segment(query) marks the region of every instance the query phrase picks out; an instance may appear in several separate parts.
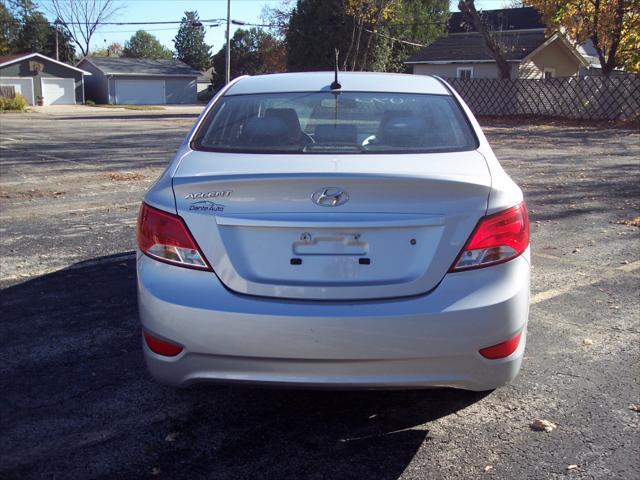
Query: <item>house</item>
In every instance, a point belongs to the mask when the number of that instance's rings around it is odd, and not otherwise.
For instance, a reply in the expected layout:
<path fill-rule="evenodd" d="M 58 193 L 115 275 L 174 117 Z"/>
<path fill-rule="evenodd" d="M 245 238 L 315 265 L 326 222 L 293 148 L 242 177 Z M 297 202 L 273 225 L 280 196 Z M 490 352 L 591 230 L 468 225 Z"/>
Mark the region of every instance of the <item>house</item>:
<path fill-rule="evenodd" d="M 82 59 L 76 66 L 92 73 L 91 77 L 85 81 L 86 98 L 101 104 L 192 104 L 197 102 L 197 78 L 200 72 L 178 60 L 112 57 L 89 57 Z"/>
<path fill-rule="evenodd" d="M 38 53 L 24 53 L 5 56 L 0 56 L 0 86 L 13 87 L 15 92 L 24 96 L 30 105 L 37 105 L 40 98 L 43 105 L 71 104 L 84 104 L 84 78 L 92 73 L 53 59 Z"/>
<path fill-rule="evenodd" d="M 532 7 L 516 8 L 484 11 L 482 14 L 488 28 L 502 45 L 505 52 L 505 57 L 511 68 L 511 78 L 537 79 L 555 77 L 567 77 L 576 76 L 589 67 L 589 61 L 558 31 L 549 36 L 545 35 L 546 27 L 538 11 Z M 405 63 L 413 68 L 413 74 L 436 75 L 448 78 L 500 78 L 499 70 L 491 54 L 479 33 L 465 24 L 461 12 L 456 12 L 450 17 L 447 36 L 440 38 L 408 59 Z"/>

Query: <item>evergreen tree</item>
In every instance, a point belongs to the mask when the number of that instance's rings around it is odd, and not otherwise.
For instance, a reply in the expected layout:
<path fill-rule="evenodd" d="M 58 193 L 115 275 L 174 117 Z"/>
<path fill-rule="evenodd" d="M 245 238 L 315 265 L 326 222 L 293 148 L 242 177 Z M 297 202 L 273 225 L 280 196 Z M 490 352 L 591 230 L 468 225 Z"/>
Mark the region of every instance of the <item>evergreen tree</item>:
<path fill-rule="evenodd" d="M 49 50 L 48 45 L 50 34 L 50 26 L 48 21 L 44 15 L 36 10 L 26 15 L 22 20 L 22 25 L 18 33 L 15 45 L 16 52 L 34 52 L 43 53 Z"/>
<path fill-rule="evenodd" d="M 7 7 L 4 2 L 0 2 L 0 55 L 5 55 L 10 53 L 13 51 L 19 30 L 19 24 L 18 20 Z"/>
<path fill-rule="evenodd" d="M 342 0 L 298 0 L 296 6 L 292 11 L 286 31 L 287 59 L 287 67 L 289 71 L 333 70 L 335 61 L 334 48 L 340 49 L 342 59 L 348 48 L 351 32 L 351 25 L 347 21 Z"/>
<path fill-rule="evenodd" d="M 177 58 L 197 70 L 207 70 L 211 65 L 211 47 L 205 43 L 204 39 L 205 35 L 205 31 L 199 21 L 199 17 L 196 11 L 186 11 L 181 23 L 179 30 L 174 40 L 173 39 Z"/>
<path fill-rule="evenodd" d="M 56 29 L 54 25 L 50 24 L 45 16 L 38 10 L 33 2 L 29 0 L 14 0 L 9 5 L 13 11 L 9 10 L 4 2 L 0 4 L 0 21 L 2 25 L 0 32 L 0 50 L 1 54 L 34 52 L 42 54 L 55 59 L 56 55 Z M 59 28 L 58 33 L 58 48 L 60 61 L 71 63 L 75 60 L 75 49 L 68 33 L 64 28 Z"/>

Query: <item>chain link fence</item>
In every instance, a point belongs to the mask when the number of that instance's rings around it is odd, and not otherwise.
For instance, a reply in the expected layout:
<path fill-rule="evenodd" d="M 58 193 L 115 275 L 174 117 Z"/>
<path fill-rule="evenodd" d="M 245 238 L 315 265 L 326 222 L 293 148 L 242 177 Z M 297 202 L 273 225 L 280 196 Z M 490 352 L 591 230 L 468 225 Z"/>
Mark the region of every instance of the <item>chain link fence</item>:
<path fill-rule="evenodd" d="M 532 115 L 573 119 L 619 121 L 640 121 L 640 74 L 625 74 L 608 77 L 597 76 L 557 78 L 541 80 L 509 79 L 450 79 L 449 83 L 455 88 L 471 109 L 475 115 L 485 116 Z"/>

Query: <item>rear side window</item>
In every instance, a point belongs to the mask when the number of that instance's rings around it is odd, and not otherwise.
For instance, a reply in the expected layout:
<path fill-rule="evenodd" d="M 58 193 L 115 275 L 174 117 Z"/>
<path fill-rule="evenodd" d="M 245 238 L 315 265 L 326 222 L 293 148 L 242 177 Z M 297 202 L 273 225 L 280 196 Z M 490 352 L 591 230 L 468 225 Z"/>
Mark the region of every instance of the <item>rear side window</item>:
<path fill-rule="evenodd" d="M 271 153 L 364 153 L 422 153 L 464 151 L 477 148 L 477 141 L 465 116 L 453 97 L 442 95 L 341 92 L 296 92 L 223 96 L 211 109 L 195 136 L 192 145 L 193 149 L 222 152 Z"/>

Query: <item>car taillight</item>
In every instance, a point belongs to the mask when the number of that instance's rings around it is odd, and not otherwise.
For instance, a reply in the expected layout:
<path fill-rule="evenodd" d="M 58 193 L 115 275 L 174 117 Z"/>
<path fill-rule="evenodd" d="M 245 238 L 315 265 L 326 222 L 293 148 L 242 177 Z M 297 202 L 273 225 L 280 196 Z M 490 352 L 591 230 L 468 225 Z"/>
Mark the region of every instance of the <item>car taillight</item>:
<path fill-rule="evenodd" d="M 482 218 L 471 235 L 465 246 L 452 266 L 450 271 L 458 271 L 489 266 L 508 261 L 522 254 L 529 245 L 529 223 L 525 203 L 523 202 L 516 206 Z"/>
<path fill-rule="evenodd" d="M 175 343 L 164 340 L 157 337 L 153 335 L 146 331 L 143 331 L 143 335 L 146 343 L 150 350 L 157 354 L 165 356 L 176 356 L 183 351 L 183 347 Z"/>
<path fill-rule="evenodd" d="M 479 352 L 482 356 L 488 359 L 499 359 L 507 357 L 516 351 L 520 343 L 522 331 L 513 337 L 505 341 L 495 345 L 488 347 L 480 349 Z"/>
<path fill-rule="evenodd" d="M 140 210 L 137 227 L 137 242 L 141 251 L 152 258 L 175 265 L 202 270 L 211 270 L 206 260 L 182 219 L 178 216 L 157 209 L 143 203 Z"/>

